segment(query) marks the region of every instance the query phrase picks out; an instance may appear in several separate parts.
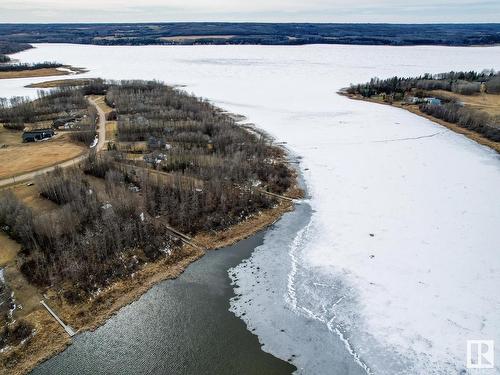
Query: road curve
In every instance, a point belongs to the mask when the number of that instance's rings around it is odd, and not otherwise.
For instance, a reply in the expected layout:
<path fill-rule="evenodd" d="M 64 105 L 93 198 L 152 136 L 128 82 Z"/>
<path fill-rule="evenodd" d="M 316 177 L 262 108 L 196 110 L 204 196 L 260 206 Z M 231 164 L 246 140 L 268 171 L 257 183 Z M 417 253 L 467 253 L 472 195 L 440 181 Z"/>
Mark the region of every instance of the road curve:
<path fill-rule="evenodd" d="M 47 167 L 45 167 L 20 175 L 3 179 L 0 180 L 0 188 L 3 187 L 33 180 L 37 176 L 52 171 L 56 168 L 66 168 L 77 164 L 86 158 L 90 150 L 89 151 L 72 159 Z M 86 98 L 97 110 L 99 120 L 97 126 L 98 138 L 98 142 L 95 148 L 96 152 L 101 151 L 105 145 L 106 123 L 105 113 L 98 105 L 95 100 L 91 98 Z"/>

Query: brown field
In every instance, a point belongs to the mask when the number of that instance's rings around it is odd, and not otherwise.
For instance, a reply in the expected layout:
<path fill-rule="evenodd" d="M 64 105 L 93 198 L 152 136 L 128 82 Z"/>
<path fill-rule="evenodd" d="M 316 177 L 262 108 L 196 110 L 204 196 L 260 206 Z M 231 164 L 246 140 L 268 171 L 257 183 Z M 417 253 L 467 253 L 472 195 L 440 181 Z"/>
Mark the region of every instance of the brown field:
<path fill-rule="evenodd" d="M 1 247 L 0 256 L 0 268 L 4 267 L 9 263 L 14 261 L 17 254 L 20 249 L 20 245 L 15 241 L 13 240 L 7 235 L 2 231 L 0 231 L 0 249 Z"/>
<path fill-rule="evenodd" d="M 189 35 L 185 36 L 181 36 L 161 37 L 159 38 L 160 40 L 169 41 L 179 42 L 185 40 L 193 40 L 209 38 L 214 39 L 229 39 L 234 37 L 237 35 Z"/>
<path fill-rule="evenodd" d="M 93 79 L 60 79 L 58 80 L 51 80 L 38 83 L 34 83 L 26 86 L 28 88 L 47 88 L 64 87 L 84 85 L 90 82 Z"/>
<path fill-rule="evenodd" d="M 148 151 L 149 150 L 148 143 L 144 141 L 138 141 L 136 142 L 117 142 L 117 148 L 118 150 L 123 152 L 138 153 L 144 153 Z"/>
<path fill-rule="evenodd" d="M 55 68 L 45 68 L 41 69 L 29 70 L 18 71 L 4 72 L 0 72 L 0 79 L 26 78 L 31 77 L 57 76 L 60 75 L 68 75 L 68 72 L 59 70 Z"/>
<path fill-rule="evenodd" d="M 117 136 L 118 129 L 118 125 L 117 121 L 107 121 L 106 124 L 106 140 L 109 141 L 115 141 Z"/>
<path fill-rule="evenodd" d="M 71 142 L 68 134 L 60 134 L 49 140 L 40 142 L 26 143 L 22 143 L 21 138 L 21 132 L 7 130 L 2 127 L 0 129 L 0 145 L 4 145 L 0 150 L 0 179 L 16 176 L 42 168 L 51 166 L 76 157 L 86 151 L 86 148 Z"/>
<path fill-rule="evenodd" d="M 18 198 L 30 208 L 34 210 L 35 214 L 46 213 L 53 210 L 58 208 L 59 206 L 55 203 L 42 197 L 37 189 L 35 185 L 28 186 L 27 184 L 20 184 L 14 186 L 10 189 Z"/>
<path fill-rule="evenodd" d="M 5 279 L 10 288 L 14 291 L 17 304 L 23 307 L 15 310 L 15 318 L 20 318 L 26 316 L 34 311 L 42 309 L 42 306 L 40 305 L 41 295 L 37 288 L 30 284 L 18 268 L 16 262 L 13 262 L 5 268 Z"/>
<path fill-rule="evenodd" d="M 434 90 L 430 92 L 431 94 L 442 98 L 452 98 L 464 103 L 464 106 L 484 111 L 493 116 L 500 116 L 500 95 L 490 94 L 484 93 L 473 95 L 462 95 L 442 90 Z"/>

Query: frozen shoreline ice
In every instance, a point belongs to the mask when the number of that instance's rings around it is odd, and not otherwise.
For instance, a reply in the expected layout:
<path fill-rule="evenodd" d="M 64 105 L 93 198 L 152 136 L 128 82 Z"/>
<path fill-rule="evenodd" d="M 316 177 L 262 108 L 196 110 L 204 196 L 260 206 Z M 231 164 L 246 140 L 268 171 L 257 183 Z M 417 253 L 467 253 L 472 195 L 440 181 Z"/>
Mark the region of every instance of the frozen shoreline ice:
<path fill-rule="evenodd" d="M 363 82 L 374 76 L 412 75 L 458 70 L 500 68 L 500 47 L 474 48 L 428 47 L 338 46 L 268 47 L 264 46 L 120 47 L 43 45 L 15 56 L 24 62 L 43 61 L 56 55 L 62 63 L 89 68 L 90 72 L 79 77 L 160 79 L 173 84 L 184 84 L 186 90 L 206 97 L 227 110 L 241 114 L 302 156 L 302 170 L 312 198 L 309 202 L 312 212 L 306 237 L 292 254 L 296 259 L 292 298 L 289 294 L 290 248 L 297 233 L 285 228 L 287 220 L 299 220 L 292 227 L 298 231 L 308 224 L 300 222 L 300 212 L 287 216 L 270 232 L 263 246 L 255 251 L 248 263 L 273 277 L 263 290 L 248 267 L 238 268 L 238 292 L 244 295 L 231 306 L 258 335 L 266 350 L 284 359 L 290 359 L 305 373 L 356 373 L 359 369 L 341 342 L 328 328 L 340 330 L 360 360 L 375 373 L 430 373 L 457 372 L 465 367 L 465 340 L 481 338 L 497 340 L 496 358 L 500 358 L 500 320 L 497 315 L 500 296 L 494 288 L 500 284 L 500 203 L 497 190 L 500 185 L 500 162 L 498 154 L 436 124 L 400 109 L 349 100 L 336 94 L 337 90 L 351 83 Z M 0 81 L 0 96 L 35 93 L 20 86 L 36 79 Z M 294 301 L 296 306 L 311 312 L 310 316 L 295 313 L 288 301 Z"/>

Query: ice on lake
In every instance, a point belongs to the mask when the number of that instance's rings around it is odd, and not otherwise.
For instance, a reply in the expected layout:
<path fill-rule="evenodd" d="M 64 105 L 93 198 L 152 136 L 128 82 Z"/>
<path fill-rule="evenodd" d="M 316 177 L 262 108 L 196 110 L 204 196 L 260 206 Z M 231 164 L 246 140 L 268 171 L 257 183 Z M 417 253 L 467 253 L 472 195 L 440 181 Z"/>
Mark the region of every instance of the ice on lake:
<path fill-rule="evenodd" d="M 316 45 L 291 47 L 277 46 L 108 47 L 65 45 L 39 45 L 35 48 L 15 55 L 23 62 L 57 60 L 63 63 L 88 68 L 91 72 L 79 77 L 99 77 L 117 79 L 158 79 L 172 84 L 185 85 L 184 89 L 209 99 L 223 108 L 243 115 L 302 157 L 300 164 L 310 197 L 276 225 L 250 259 L 235 269 L 236 291 L 242 297 L 231 302 L 231 307 L 256 333 L 267 351 L 296 364 L 300 373 L 315 374 L 374 373 L 378 374 L 457 373 L 465 368 L 467 339 L 494 339 L 500 347 L 500 198 L 500 160 L 498 154 L 434 123 L 399 109 L 351 100 L 335 94 L 340 88 L 378 76 L 413 75 L 459 70 L 500 69 L 500 47 L 449 48 L 445 47 L 323 46 Z M 46 79 L 0 80 L 0 96 L 33 95 L 35 91 L 22 88 L 25 84 Z M 500 372 L 498 365 L 491 373 Z"/>

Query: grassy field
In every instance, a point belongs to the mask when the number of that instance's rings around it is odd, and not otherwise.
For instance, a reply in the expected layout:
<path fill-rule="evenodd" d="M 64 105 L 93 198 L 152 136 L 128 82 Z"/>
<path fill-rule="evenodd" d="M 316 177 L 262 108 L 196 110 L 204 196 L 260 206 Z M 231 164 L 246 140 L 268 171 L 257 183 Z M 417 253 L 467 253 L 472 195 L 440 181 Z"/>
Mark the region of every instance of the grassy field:
<path fill-rule="evenodd" d="M 473 95 L 463 95 L 447 91 L 441 90 L 434 90 L 430 92 L 431 94 L 438 97 L 450 99 L 455 99 L 463 103 L 467 107 L 479 110 L 484 111 L 493 116 L 500 116 L 500 95 L 497 95 L 484 93 Z"/>
<path fill-rule="evenodd" d="M 3 167 L 0 171 L 0 179 L 12 177 L 56 164 L 73 158 L 83 153 L 87 149 L 70 141 L 68 134 L 58 134 L 52 139 L 42 142 L 26 143 L 22 143 L 21 132 L 8 130 L 0 126 L 0 162 Z"/>
<path fill-rule="evenodd" d="M 26 86 L 28 88 L 46 88 L 67 87 L 76 86 L 88 84 L 93 79 L 59 79 L 57 80 L 51 80 L 38 83 L 34 83 Z"/>
<path fill-rule="evenodd" d="M 118 125 L 117 121 L 107 121 L 106 124 L 106 140 L 109 141 L 115 141 L 117 136 L 118 129 Z"/>

